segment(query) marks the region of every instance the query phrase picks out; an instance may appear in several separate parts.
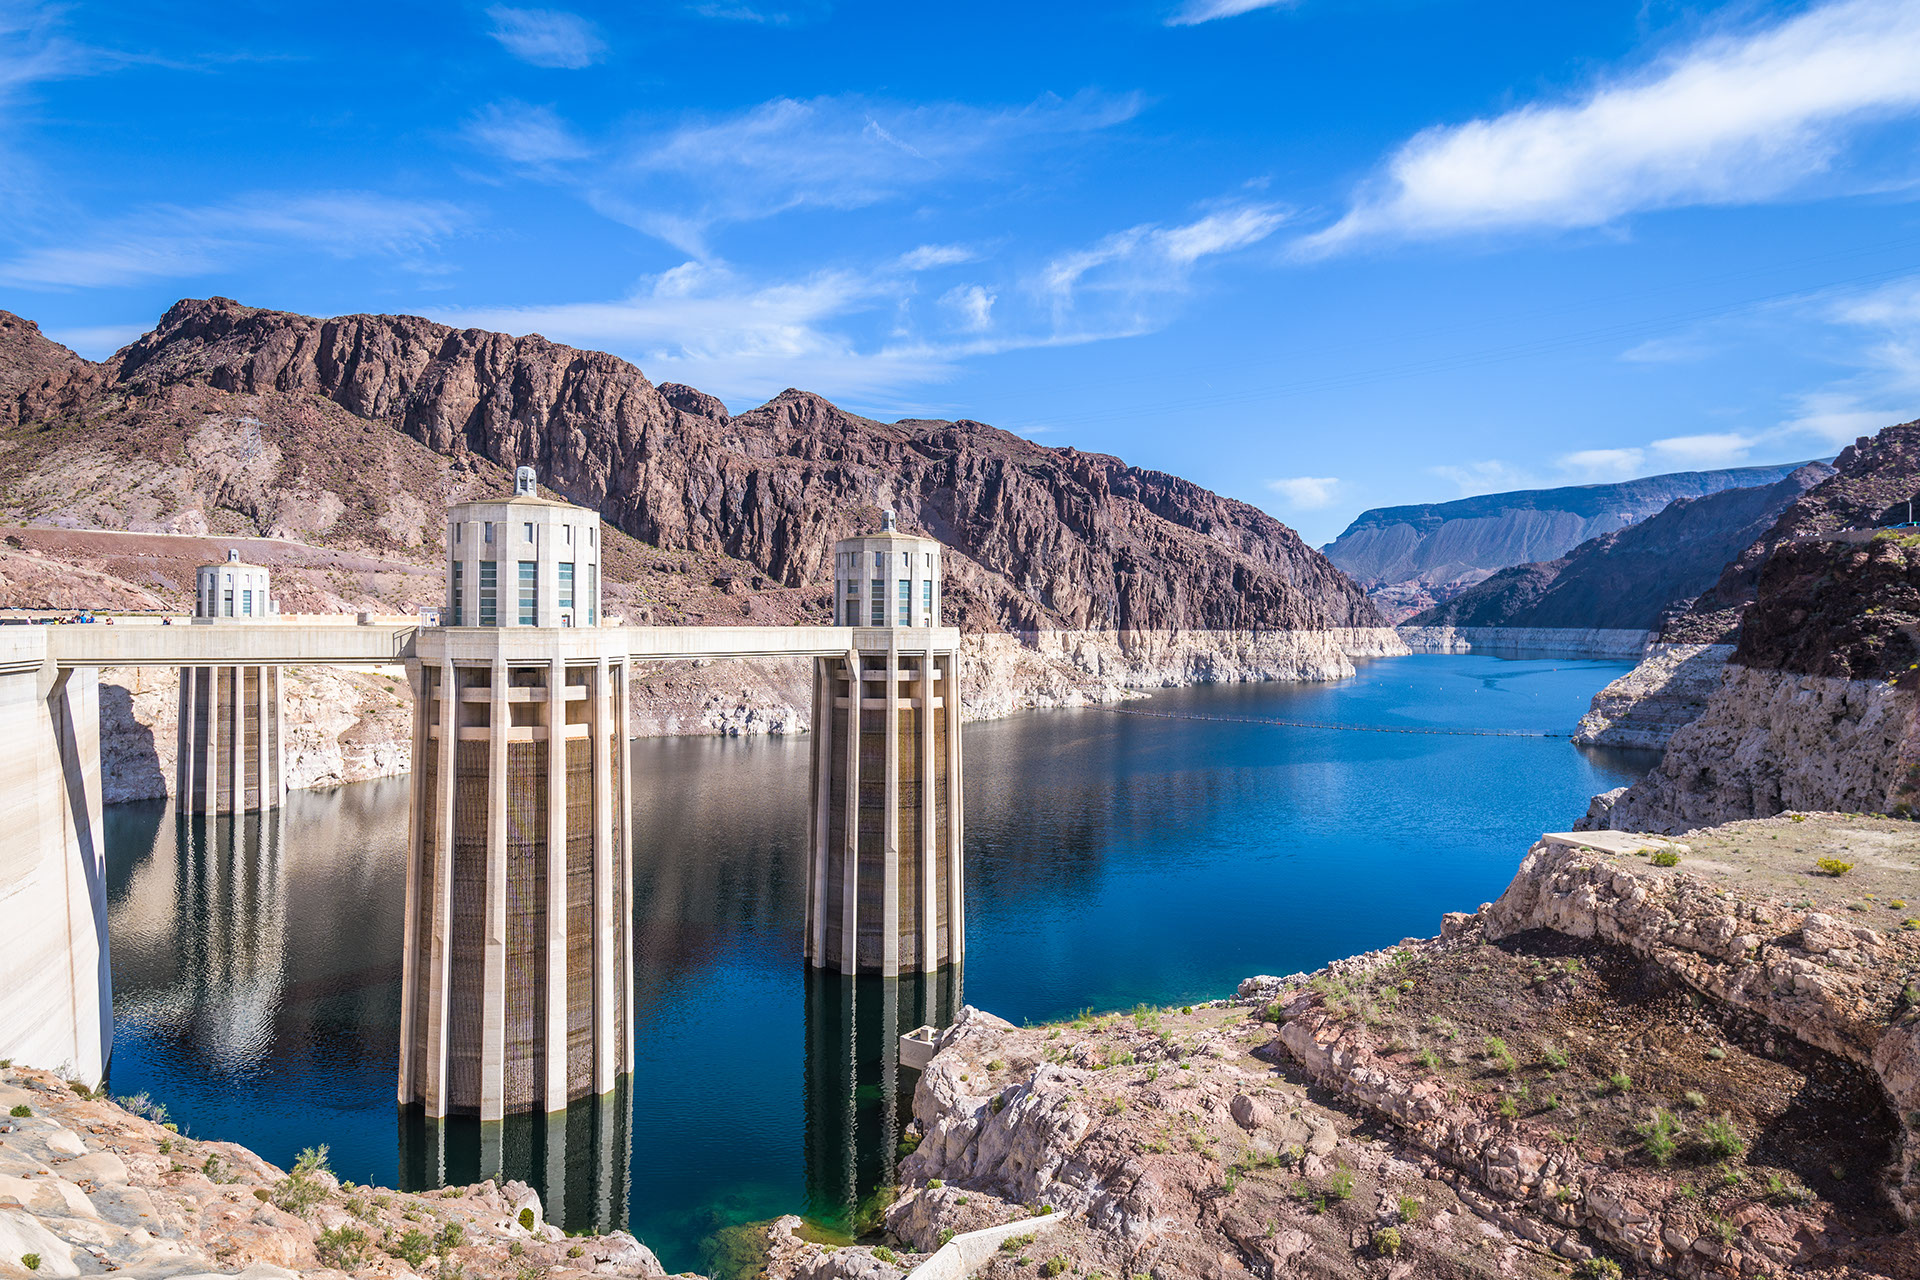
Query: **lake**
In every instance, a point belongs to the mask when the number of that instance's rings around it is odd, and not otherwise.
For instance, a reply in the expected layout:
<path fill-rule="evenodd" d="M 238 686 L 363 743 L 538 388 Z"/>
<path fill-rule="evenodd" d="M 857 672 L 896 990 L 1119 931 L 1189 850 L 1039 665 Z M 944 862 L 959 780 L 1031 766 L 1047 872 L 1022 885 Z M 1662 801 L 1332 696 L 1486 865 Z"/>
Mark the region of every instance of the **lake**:
<path fill-rule="evenodd" d="M 896 1034 L 948 1016 L 959 998 L 1015 1021 L 1228 996 L 1243 976 L 1311 969 L 1333 958 L 1438 931 L 1440 915 L 1495 898 L 1538 833 L 1570 827 L 1592 794 L 1638 778 L 1654 756 L 1574 747 L 1565 740 L 1595 691 L 1631 664 L 1464 655 L 1375 659 L 1338 684 L 1218 686 L 1165 691 L 1120 707 L 1030 713 L 966 728 L 966 970 L 897 983 L 809 974 L 800 960 L 807 809 L 807 739 L 666 739 L 635 742 L 636 1073 L 625 1089 L 556 1120 L 434 1126 L 400 1115 L 395 1099 L 407 783 L 398 779 L 293 795 L 275 815 L 178 822 L 165 802 L 113 805 L 106 814 L 116 1033 L 108 1085 L 116 1096 L 148 1092 L 190 1133 L 243 1143 L 284 1167 L 305 1146 L 328 1143 L 335 1172 L 354 1181 L 415 1187 L 499 1172 L 533 1181 L 569 1228 L 628 1227 L 674 1269 L 734 1270 L 750 1252 L 751 1224 L 791 1211 L 843 1232 L 891 1169 L 913 1073 L 897 1073 L 884 1051 Z M 1275 719 L 1405 730 L 1465 729 L 1555 734 L 1529 737 L 1301 728 Z"/>

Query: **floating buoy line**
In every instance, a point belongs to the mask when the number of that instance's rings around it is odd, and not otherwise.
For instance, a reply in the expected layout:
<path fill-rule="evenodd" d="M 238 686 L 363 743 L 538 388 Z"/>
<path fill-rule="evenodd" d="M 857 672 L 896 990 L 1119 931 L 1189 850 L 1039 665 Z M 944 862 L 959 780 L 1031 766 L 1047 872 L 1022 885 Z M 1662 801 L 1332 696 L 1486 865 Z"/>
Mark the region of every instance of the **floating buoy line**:
<path fill-rule="evenodd" d="M 1422 735 L 1467 736 L 1522 738 L 1569 738 L 1571 733 L 1513 730 L 1370 725 L 1258 717 L 1235 717 L 1139 710 L 1102 705 L 1098 708 L 1113 714 L 1172 720 L 1206 721 L 1220 723 L 1345 731 Z"/>

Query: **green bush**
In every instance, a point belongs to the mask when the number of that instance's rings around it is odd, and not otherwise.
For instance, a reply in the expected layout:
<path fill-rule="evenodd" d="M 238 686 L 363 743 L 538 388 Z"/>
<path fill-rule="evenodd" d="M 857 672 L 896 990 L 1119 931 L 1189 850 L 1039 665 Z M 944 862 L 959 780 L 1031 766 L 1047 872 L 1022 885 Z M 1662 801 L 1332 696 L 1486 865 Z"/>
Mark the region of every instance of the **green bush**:
<path fill-rule="evenodd" d="M 1663 1167 L 1671 1161 L 1677 1150 L 1677 1135 L 1684 1131 L 1671 1114 L 1656 1108 L 1651 1120 L 1639 1127 L 1643 1147 L 1655 1164 Z"/>
<path fill-rule="evenodd" d="M 1624 1071 L 1617 1071 L 1608 1077 L 1608 1084 L 1612 1091 L 1623 1094 L 1632 1090 L 1632 1077 Z"/>
<path fill-rule="evenodd" d="M 1067 1270 L 1069 1263 L 1065 1256 L 1056 1254 L 1040 1266 L 1040 1274 L 1044 1277 L 1058 1277 Z"/>
<path fill-rule="evenodd" d="M 1709 1152 L 1717 1159 L 1728 1159 L 1745 1151 L 1745 1144 L 1730 1116 L 1724 1114 L 1719 1117 L 1705 1121 L 1701 1127 L 1702 1139 Z"/>
<path fill-rule="evenodd" d="M 1698 1110 L 1703 1109 L 1708 1104 L 1704 1094 L 1696 1090 L 1688 1090 L 1683 1095 L 1683 1100 L 1690 1109 Z"/>
<path fill-rule="evenodd" d="M 1549 1071 L 1558 1071 L 1566 1069 L 1569 1064 L 1569 1058 L 1563 1050 L 1550 1044 L 1542 1047 L 1542 1061 Z"/>
<path fill-rule="evenodd" d="M 1425 1069 L 1431 1071 L 1437 1070 L 1440 1064 L 1438 1057 L 1431 1048 L 1423 1048 L 1416 1056 L 1416 1062 Z"/>
<path fill-rule="evenodd" d="M 1017 1253 L 1034 1242 L 1037 1237 L 1033 1234 L 1023 1234 L 1009 1237 L 1002 1241 L 1000 1247 L 1000 1251 L 1011 1254 Z"/>
<path fill-rule="evenodd" d="M 888 1264 L 894 1264 L 897 1260 L 897 1255 L 888 1247 L 881 1245 L 874 1247 L 871 1251 L 872 1256 L 878 1261 Z"/>
<path fill-rule="evenodd" d="M 1376 1252 L 1381 1256 L 1390 1258 L 1397 1257 L 1403 1245 L 1402 1235 L 1397 1227 L 1387 1226 L 1377 1231 L 1373 1238 L 1373 1245 Z"/>
<path fill-rule="evenodd" d="M 36 1253 L 30 1253 L 21 1256 L 21 1264 L 30 1271 L 37 1271 L 41 1263 L 40 1255 Z"/>
<path fill-rule="evenodd" d="M 567 1250 L 566 1256 L 571 1259 L 577 1259 L 584 1256 L 584 1250 L 582 1246 L 574 1245 Z"/>
<path fill-rule="evenodd" d="M 16 1104 L 11 1108 L 10 1115 L 14 1118 L 25 1118 L 29 1117 L 33 1114 L 31 1108 L 25 1104 Z"/>
<path fill-rule="evenodd" d="M 1670 850 L 1661 850 L 1654 853 L 1650 860 L 1655 867 L 1670 868 L 1678 865 L 1680 858 L 1678 854 Z"/>
<path fill-rule="evenodd" d="M 1341 1169 L 1329 1178 L 1326 1189 L 1328 1195 L 1336 1201 L 1344 1202 L 1352 1197 L 1354 1190 L 1354 1176 L 1349 1170 Z"/>
<path fill-rule="evenodd" d="M 1417 1198 L 1410 1195 L 1404 1195 L 1399 1198 L 1398 1209 L 1400 1220 L 1404 1223 L 1411 1223 L 1419 1219 L 1422 1209 L 1422 1202 Z"/>
<path fill-rule="evenodd" d="M 443 1256 L 460 1247 L 464 1242 L 464 1229 L 460 1223 L 450 1221 L 443 1224 L 435 1242 L 435 1251 Z"/>
<path fill-rule="evenodd" d="M 944 1228 L 939 1234 L 937 1242 L 937 1247 L 944 1247 L 945 1244 L 951 1241 L 956 1233 L 953 1228 Z"/>
<path fill-rule="evenodd" d="M 368 1238 L 366 1232 L 357 1226 L 343 1224 L 335 1228 L 321 1231 L 316 1238 L 315 1245 L 316 1254 L 325 1265 L 350 1272 L 364 1266 L 368 1260 Z"/>
<path fill-rule="evenodd" d="M 390 1248 L 390 1252 L 416 1270 L 420 1268 L 433 1251 L 431 1238 L 425 1232 L 415 1228 L 404 1232 Z"/>
<path fill-rule="evenodd" d="M 1590 1258 L 1582 1261 L 1575 1271 L 1575 1276 L 1582 1280 L 1621 1280 L 1622 1270 L 1618 1263 L 1603 1258 Z"/>
<path fill-rule="evenodd" d="M 518 1215 L 518 1223 L 523 1230 L 532 1231 L 535 1225 L 535 1216 L 531 1207 L 524 1207 Z"/>
<path fill-rule="evenodd" d="M 1504 1040 L 1495 1036 L 1488 1036 L 1483 1041 L 1484 1054 L 1491 1063 L 1506 1073 L 1511 1074 L 1515 1071 L 1517 1063 Z"/>
<path fill-rule="evenodd" d="M 1852 869 L 1854 864 L 1829 857 L 1821 857 L 1816 862 L 1816 867 L 1819 873 L 1831 877 L 1840 877 Z"/>
<path fill-rule="evenodd" d="M 272 1198 L 277 1207 L 302 1217 L 306 1216 L 326 1197 L 327 1189 L 319 1178 L 327 1172 L 327 1146 L 322 1145 L 317 1148 L 304 1148 L 290 1173 L 278 1181 L 273 1188 Z"/>

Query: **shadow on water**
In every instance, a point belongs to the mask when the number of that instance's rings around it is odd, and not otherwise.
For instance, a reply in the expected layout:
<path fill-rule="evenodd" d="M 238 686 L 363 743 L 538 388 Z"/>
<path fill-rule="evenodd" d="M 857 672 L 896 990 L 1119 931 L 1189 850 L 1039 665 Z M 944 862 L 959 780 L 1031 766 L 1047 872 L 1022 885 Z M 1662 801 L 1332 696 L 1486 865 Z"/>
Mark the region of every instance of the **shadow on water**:
<path fill-rule="evenodd" d="M 605 1096 L 574 1100 L 564 1112 L 511 1117 L 491 1123 L 469 1118 L 428 1119 L 418 1107 L 403 1108 L 399 1120 L 399 1179 L 402 1190 L 418 1192 L 448 1185 L 468 1185 L 485 1180 L 527 1182 L 540 1196 L 546 1220 L 571 1233 L 602 1234 L 627 1228 L 632 1151 L 633 1095 L 630 1077 L 621 1077 Z"/>

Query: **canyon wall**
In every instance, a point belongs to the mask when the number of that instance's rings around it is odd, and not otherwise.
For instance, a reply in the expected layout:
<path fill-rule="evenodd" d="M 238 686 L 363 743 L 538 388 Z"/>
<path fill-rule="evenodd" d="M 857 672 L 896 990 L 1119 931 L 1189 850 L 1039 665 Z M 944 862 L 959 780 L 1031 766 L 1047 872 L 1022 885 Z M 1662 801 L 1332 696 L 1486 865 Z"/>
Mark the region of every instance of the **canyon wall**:
<path fill-rule="evenodd" d="M 1632 671 L 1608 684 L 1594 698 L 1572 739 L 1577 744 L 1664 750 L 1678 731 L 1699 717 L 1718 688 L 1733 648 L 1729 645 L 1655 645 Z"/>
<path fill-rule="evenodd" d="M 1472 627 L 1403 625 L 1394 629 L 1414 653 L 1457 654 L 1475 652 L 1597 659 L 1640 659 L 1653 635 L 1644 630 L 1572 628 Z"/>

